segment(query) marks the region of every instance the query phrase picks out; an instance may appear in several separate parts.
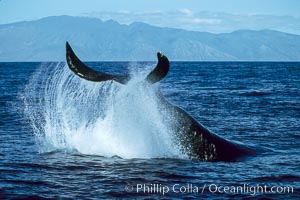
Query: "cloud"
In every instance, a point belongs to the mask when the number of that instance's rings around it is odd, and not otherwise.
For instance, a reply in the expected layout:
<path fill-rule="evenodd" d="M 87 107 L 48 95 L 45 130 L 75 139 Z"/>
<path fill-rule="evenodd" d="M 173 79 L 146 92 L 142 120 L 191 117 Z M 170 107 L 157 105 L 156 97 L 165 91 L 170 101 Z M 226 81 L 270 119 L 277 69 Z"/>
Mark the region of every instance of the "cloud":
<path fill-rule="evenodd" d="M 236 30 L 245 29 L 256 30 L 269 29 L 296 34 L 300 34 L 300 17 L 291 16 L 258 15 L 248 15 L 250 14 L 240 15 L 217 12 L 206 12 L 208 11 L 195 12 L 189 9 L 182 9 L 180 10 L 162 11 L 158 10 L 141 12 L 123 10 L 115 12 L 103 11 L 105 12 L 99 12 L 85 13 L 84 16 L 96 17 L 105 20 L 113 19 L 122 24 L 130 24 L 134 22 L 142 22 L 157 26 L 164 27 L 178 28 L 195 31 L 218 33 L 231 32 Z"/>
<path fill-rule="evenodd" d="M 216 25 L 221 23 L 223 21 L 220 19 L 215 19 L 205 18 L 201 18 L 195 17 L 197 18 L 183 18 L 182 21 L 188 23 L 197 25 L 202 24 L 214 24 Z"/>
<path fill-rule="evenodd" d="M 188 9 L 180 9 L 182 10 L 178 10 L 183 14 L 184 14 L 188 16 L 192 16 L 193 15 L 193 11 L 192 11 Z"/>

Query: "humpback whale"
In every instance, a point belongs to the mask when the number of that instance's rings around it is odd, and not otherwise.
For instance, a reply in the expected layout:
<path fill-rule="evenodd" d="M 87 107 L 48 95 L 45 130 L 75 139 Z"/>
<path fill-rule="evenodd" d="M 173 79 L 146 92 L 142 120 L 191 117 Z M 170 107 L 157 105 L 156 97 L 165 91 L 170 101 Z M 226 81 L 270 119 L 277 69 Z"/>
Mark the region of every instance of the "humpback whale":
<path fill-rule="evenodd" d="M 167 117 L 164 117 L 164 122 L 171 124 L 176 138 L 180 147 L 180 150 L 192 160 L 205 161 L 239 161 L 247 157 L 255 154 L 255 150 L 243 144 L 225 139 L 210 131 L 197 121 L 183 109 L 170 103 L 159 90 L 155 93 L 160 101 L 161 110 L 167 110 L 173 116 L 175 116 L 176 120 L 171 119 Z M 76 55 L 68 42 L 66 42 L 66 59 L 68 67 L 72 71 L 78 76 L 89 81 L 97 82 L 106 81 L 115 81 L 121 84 L 126 84 L 130 79 L 130 75 L 112 75 L 94 70 L 84 64 Z M 152 84 L 160 81 L 167 75 L 170 65 L 168 58 L 159 51 L 157 54 L 158 61 L 156 67 L 149 73 L 145 79 L 148 83 Z"/>

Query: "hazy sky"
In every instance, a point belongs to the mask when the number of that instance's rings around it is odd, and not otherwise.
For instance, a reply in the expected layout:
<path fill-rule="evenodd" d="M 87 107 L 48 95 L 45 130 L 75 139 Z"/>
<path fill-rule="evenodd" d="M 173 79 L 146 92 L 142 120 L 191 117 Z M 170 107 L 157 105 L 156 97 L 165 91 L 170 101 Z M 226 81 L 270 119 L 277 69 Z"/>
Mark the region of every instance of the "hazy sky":
<path fill-rule="evenodd" d="M 188 29 L 193 30 L 215 32 L 228 32 L 238 29 L 262 29 L 267 28 L 300 34 L 300 11 L 300 0 L 0 0 L 0 24 L 10 23 L 18 21 L 38 19 L 44 17 L 56 15 L 89 16 L 97 17 L 103 19 L 113 19 L 126 24 L 132 23 L 134 21 L 140 21 L 160 26 L 164 26 Z"/>

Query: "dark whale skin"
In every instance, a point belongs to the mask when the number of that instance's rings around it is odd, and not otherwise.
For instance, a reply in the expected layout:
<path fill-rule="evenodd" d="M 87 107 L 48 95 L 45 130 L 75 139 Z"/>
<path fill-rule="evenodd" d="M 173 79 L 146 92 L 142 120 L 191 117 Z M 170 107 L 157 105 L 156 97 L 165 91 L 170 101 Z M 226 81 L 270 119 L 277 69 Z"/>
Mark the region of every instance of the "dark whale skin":
<path fill-rule="evenodd" d="M 182 151 L 192 160 L 209 161 L 225 161 L 229 162 L 240 161 L 248 157 L 256 154 L 255 150 L 245 145 L 240 144 L 236 142 L 230 141 L 219 136 L 213 133 L 206 128 L 200 123 L 195 120 L 194 118 L 181 108 L 172 104 L 158 91 L 157 94 L 160 100 L 159 101 L 161 105 L 161 109 L 167 111 L 166 113 L 176 117 L 171 119 L 167 117 L 163 117 L 167 124 L 172 124 L 172 130 L 173 128 L 175 133 Z"/>

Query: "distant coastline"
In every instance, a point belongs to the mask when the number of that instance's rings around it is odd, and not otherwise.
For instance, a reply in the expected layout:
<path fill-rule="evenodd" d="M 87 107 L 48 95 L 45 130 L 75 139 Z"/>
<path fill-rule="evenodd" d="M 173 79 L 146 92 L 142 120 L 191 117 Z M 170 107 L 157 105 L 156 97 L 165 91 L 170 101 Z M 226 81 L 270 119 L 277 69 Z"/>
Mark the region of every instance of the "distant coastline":
<path fill-rule="evenodd" d="M 59 16 L 48 17 L 33 21 L 26 21 L 0 25 L 0 37 L 2 41 L 0 44 L 0 62 L 30 62 L 53 61 L 65 61 L 65 41 L 70 41 L 82 59 L 88 61 L 156 61 L 156 51 L 161 51 L 169 57 L 171 61 L 204 61 L 208 62 L 223 61 L 239 61 L 243 62 L 262 61 L 267 62 L 296 61 L 300 61 L 300 36 L 271 30 L 262 30 L 258 31 L 248 30 L 240 30 L 229 33 L 224 33 L 216 34 L 205 32 L 188 31 L 180 29 L 155 27 L 144 23 L 138 22 L 128 25 L 124 25 L 112 20 L 104 21 L 95 18 L 83 17 Z"/>

